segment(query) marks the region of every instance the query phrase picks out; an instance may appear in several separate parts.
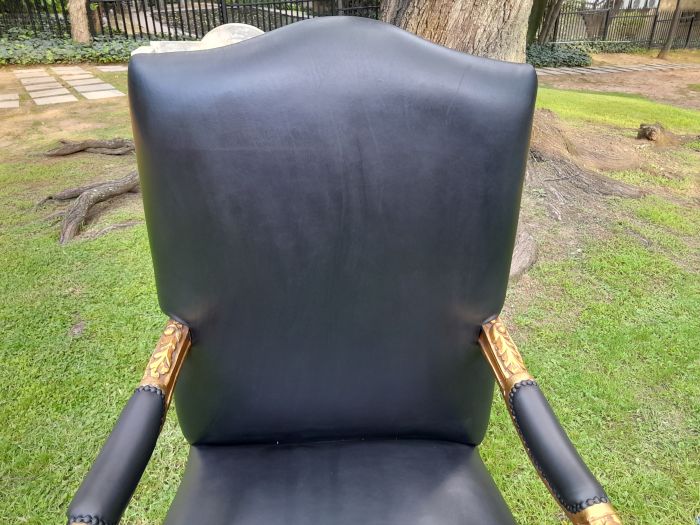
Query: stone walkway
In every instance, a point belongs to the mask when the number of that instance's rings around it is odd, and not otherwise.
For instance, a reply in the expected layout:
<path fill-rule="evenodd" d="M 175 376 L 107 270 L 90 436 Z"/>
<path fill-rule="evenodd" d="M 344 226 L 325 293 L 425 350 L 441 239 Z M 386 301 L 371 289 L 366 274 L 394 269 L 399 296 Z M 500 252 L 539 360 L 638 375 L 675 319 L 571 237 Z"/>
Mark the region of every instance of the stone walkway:
<path fill-rule="evenodd" d="M 667 64 L 650 64 L 623 66 L 601 66 L 579 67 L 536 68 L 537 76 L 581 75 L 594 74 L 611 74 L 628 72 L 655 71 L 660 71 L 680 69 L 699 69 L 700 65 L 696 64 L 675 64 L 671 63 Z"/>
<path fill-rule="evenodd" d="M 78 66 L 56 66 L 50 68 L 51 72 L 47 72 L 45 68 L 19 69 L 13 71 L 14 75 L 34 103 L 38 105 L 48 105 L 79 101 L 80 97 L 91 100 L 126 96 L 110 84 L 105 82 L 88 71 Z M 7 109 L 20 108 L 20 93 L 16 91 L 0 92 L 0 109 Z M 111 66 L 97 66 L 98 70 L 105 72 L 115 72 L 126 71 L 127 67 L 122 65 L 115 65 Z"/>

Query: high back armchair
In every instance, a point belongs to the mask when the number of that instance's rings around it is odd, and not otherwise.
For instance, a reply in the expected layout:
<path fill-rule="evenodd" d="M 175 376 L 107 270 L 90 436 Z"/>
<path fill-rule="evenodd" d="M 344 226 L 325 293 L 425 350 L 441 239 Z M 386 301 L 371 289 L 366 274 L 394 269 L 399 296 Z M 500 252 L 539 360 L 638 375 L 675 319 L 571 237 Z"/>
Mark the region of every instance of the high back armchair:
<path fill-rule="evenodd" d="M 530 66 L 480 59 L 440 47 L 385 23 L 348 17 L 331 17 L 297 23 L 232 46 L 207 51 L 134 56 L 129 67 L 129 91 L 139 171 L 160 306 L 170 318 L 140 384 L 71 504 L 68 522 L 113 525 L 119 521 L 153 450 L 174 390 L 179 422 L 191 449 L 184 477 L 165 521 L 169 525 L 217 524 L 226 525 L 512 525 L 513 517 L 480 459 L 478 449 L 487 428 L 495 377 L 525 448 L 546 485 L 574 523 L 620 523 L 607 498 L 566 437 L 499 318 L 508 281 L 536 91 L 536 75 Z"/>

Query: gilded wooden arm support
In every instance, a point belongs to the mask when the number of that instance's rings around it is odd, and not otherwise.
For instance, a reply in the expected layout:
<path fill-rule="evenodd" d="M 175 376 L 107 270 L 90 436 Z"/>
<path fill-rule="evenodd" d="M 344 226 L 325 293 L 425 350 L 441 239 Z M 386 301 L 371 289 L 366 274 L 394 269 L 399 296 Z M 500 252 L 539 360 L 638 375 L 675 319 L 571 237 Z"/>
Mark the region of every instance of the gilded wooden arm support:
<path fill-rule="evenodd" d="M 138 388 L 152 387 L 158 389 L 163 393 L 165 411 L 167 411 L 171 401 L 177 379 L 182 365 L 191 346 L 191 340 L 188 327 L 177 321 L 170 319 L 167 323 L 145 370 L 143 377 Z"/>
<path fill-rule="evenodd" d="M 585 465 L 566 435 L 536 383 L 526 368 L 521 355 L 500 318 L 496 318 L 483 325 L 479 340 L 482 351 L 494 373 L 514 424 L 529 456 L 542 480 L 574 525 L 622 525 L 620 520 L 603 489 Z"/>
<path fill-rule="evenodd" d="M 117 524 L 131 497 L 152 454 L 170 403 L 178 374 L 191 345 L 188 327 L 171 319 L 167 323 L 152 355 L 140 384 L 131 397 L 110 435 L 71 503 L 68 512 L 68 524 L 73 525 L 85 524 L 108 525 Z"/>

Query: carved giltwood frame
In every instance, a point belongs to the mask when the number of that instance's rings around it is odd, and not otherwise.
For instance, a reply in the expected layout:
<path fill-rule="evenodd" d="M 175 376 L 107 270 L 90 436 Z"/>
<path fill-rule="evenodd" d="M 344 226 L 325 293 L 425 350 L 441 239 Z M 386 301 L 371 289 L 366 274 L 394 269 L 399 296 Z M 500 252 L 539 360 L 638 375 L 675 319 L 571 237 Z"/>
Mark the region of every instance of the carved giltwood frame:
<path fill-rule="evenodd" d="M 515 385 L 524 381 L 534 381 L 533 377 L 528 371 L 525 365 L 521 354 L 500 318 L 496 318 L 482 325 L 479 343 L 483 353 L 494 373 L 512 420 L 517 428 L 509 397 Z M 569 519 L 573 525 L 623 525 L 614 508 L 608 503 L 599 503 L 591 506 L 579 512 L 572 513 L 564 509 Z M 556 500 L 554 492 L 547 481 L 540 474 L 540 477 L 547 488 Z M 519 433 L 525 449 L 529 452 L 527 445 Z M 534 463 L 533 459 L 530 455 L 530 460 Z"/>
<path fill-rule="evenodd" d="M 138 388 L 151 387 L 159 390 L 163 393 L 166 412 L 169 407 L 180 370 L 191 346 L 191 337 L 187 326 L 173 319 L 169 319 L 150 359 Z"/>

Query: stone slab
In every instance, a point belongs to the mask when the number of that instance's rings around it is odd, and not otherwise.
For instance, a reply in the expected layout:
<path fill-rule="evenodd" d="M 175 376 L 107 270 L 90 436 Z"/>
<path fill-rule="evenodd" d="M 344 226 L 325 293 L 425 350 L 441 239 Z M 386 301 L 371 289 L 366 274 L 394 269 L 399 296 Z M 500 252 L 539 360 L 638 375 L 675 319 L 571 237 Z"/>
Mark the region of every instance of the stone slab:
<path fill-rule="evenodd" d="M 96 84 L 103 83 L 104 81 L 98 78 L 94 77 L 92 78 L 87 79 L 71 80 L 67 80 L 67 82 L 70 86 L 74 87 L 91 84 Z"/>
<path fill-rule="evenodd" d="M 6 93 L 4 94 L 0 94 L 0 101 L 17 100 L 19 99 L 19 94 L 15 93 Z"/>
<path fill-rule="evenodd" d="M 29 92 L 40 91 L 50 89 L 58 88 L 62 87 L 60 83 L 54 81 L 49 83 L 39 84 L 24 87 Z"/>
<path fill-rule="evenodd" d="M 111 84 L 105 83 L 100 84 L 94 84 L 78 86 L 75 86 L 75 88 L 78 92 L 82 93 L 95 91 L 110 90 L 116 89 Z"/>
<path fill-rule="evenodd" d="M 34 99 L 34 102 L 38 105 L 45 105 L 62 103 L 78 101 L 75 96 L 68 94 L 70 95 L 62 95 L 46 97 Z"/>
<path fill-rule="evenodd" d="M 73 80 L 77 80 L 95 78 L 92 74 L 88 73 L 83 73 L 79 74 L 66 74 L 60 75 L 61 79 L 66 81 Z"/>
<path fill-rule="evenodd" d="M 109 98 L 125 96 L 125 94 L 115 89 L 113 90 L 108 90 L 88 92 L 81 94 L 86 98 L 92 100 Z"/>
<path fill-rule="evenodd" d="M 25 78 L 47 77 L 51 76 L 43 70 L 36 70 L 22 73 L 15 71 L 14 74 L 16 78 L 24 79 Z"/>
<path fill-rule="evenodd" d="M 52 77 L 48 76 L 46 77 L 40 77 L 26 78 L 20 79 L 20 82 L 25 86 L 37 84 L 46 83 L 49 81 L 56 80 Z"/>
<path fill-rule="evenodd" d="M 128 70 L 128 66 L 124 65 L 112 65 L 108 66 L 97 66 L 97 69 L 104 72 L 124 72 Z"/>
<path fill-rule="evenodd" d="M 64 95 L 71 94 L 65 87 L 61 87 L 52 89 L 33 92 L 30 93 L 30 97 L 35 98 L 40 98 L 49 96 Z"/>
<path fill-rule="evenodd" d="M 18 69 L 14 70 L 14 73 L 28 73 L 38 71 L 44 71 L 44 69 L 42 68 L 30 68 L 28 69 Z"/>
<path fill-rule="evenodd" d="M 3 101 L 0 101 L 0 109 L 12 109 L 19 108 L 19 100 L 7 100 Z"/>
<path fill-rule="evenodd" d="M 53 67 L 51 68 L 55 73 L 60 74 L 75 74 L 86 73 L 87 71 L 77 66 L 67 66 L 65 67 Z"/>

